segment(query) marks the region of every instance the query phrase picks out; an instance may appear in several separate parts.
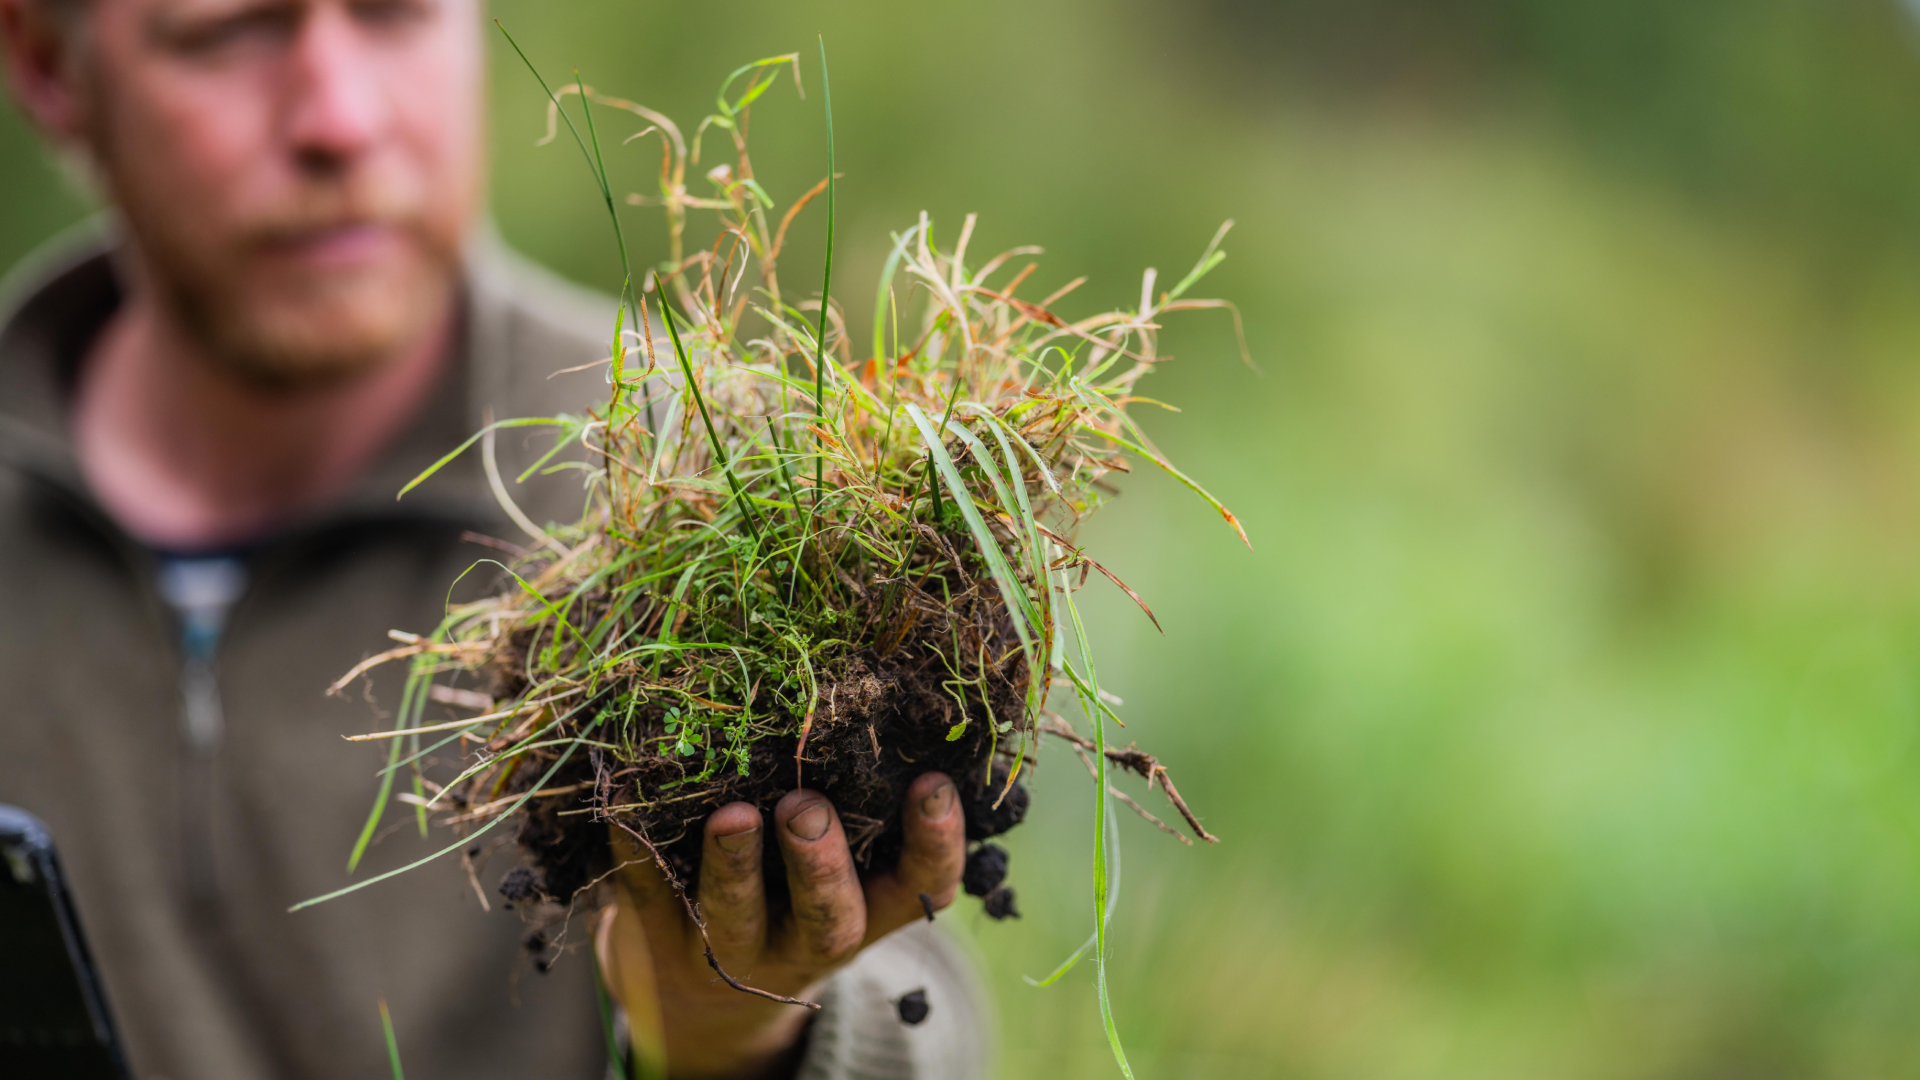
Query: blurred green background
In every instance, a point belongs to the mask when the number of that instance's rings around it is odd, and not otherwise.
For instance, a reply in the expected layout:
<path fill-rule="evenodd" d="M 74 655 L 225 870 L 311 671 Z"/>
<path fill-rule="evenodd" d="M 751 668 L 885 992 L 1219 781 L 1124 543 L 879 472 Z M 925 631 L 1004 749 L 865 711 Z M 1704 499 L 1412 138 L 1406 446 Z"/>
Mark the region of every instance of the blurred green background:
<path fill-rule="evenodd" d="M 1154 438 L 1243 517 L 1251 554 L 1194 498 L 1141 472 L 1090 530 L 1092 549 L 1154 604 L 1164 638 L 1110 588 L 1088 589 L 1106 682 L 1126 699 L 1127 734 L 1161 755 L 1224 844 L 1190 851 L 1129 816 L 1114 969 L 1116 1010 L 1139 1073 L 1157 1077 L 1920 1077 L 1920 574 L 1920 129 L 1920 25 L 1894 0 L 1317 0 L 980 0 L 964 5 L 744 0 L 730 5 L 502 0 L 494 8 L 541 65 L 695 122 L 737 61 L 803 49 L 809 99 L 781 87 L 755 113 L 759 172 L 784 202 L 824 173 L 814 33 L 831 48 L 841 171 L 841 294 L 860 326 L 888 235 L 925 208 L 948 236 L 972 210 L 983 215 L 973 250 L 1044 244 L 1043 283 L 1091 274 L 1069 314 L 1137 298 L 1141 268 L 1183 273 L 1222 218 L 1239 220 L 1208 291 L 1239 302 L 1261 375 L 1241 366 L 1223 313 L 1191 313 L 1168 326 L 1162 350 L 1176 356 L 1146 391 L 1185 408 L 1145 418 Z M 1036 814 L 1010 843 L 1025 919 L 990 925 L 965 908 L 1002 1010 L 1004 1075 L 1053 1079 L 1113 1076 L 1085 968 L 1045 991 L 1028 988 L 1088 932 L 1090 799 L 1079 763 L 1054 752 L 1040 775 Z M 544 103 L 522 69 L 495 50 L 495 208 L 508 239 L 575 278 L 612 289 L 617 265 L 592 186 L 569 146 L 534 149 Z M 11 115 L 0 119 L 0 262 L 9 262 L 84 210 Z M 648 184 L 653 148 L 623 150 L 612 166 L 631 190 Z M 823 224 L 810 215 L 784 265 L 817 266 Z M 640 260 L 658 258 L 658 228 L 634 211 Z"/>

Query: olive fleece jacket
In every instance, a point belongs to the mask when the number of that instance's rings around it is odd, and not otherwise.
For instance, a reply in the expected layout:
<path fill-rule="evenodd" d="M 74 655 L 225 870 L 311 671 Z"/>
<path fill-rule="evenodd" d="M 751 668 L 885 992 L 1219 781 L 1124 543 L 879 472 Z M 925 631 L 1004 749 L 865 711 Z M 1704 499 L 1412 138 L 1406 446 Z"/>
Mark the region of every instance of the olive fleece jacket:
<path fill-rule="evenodd" d="M 0 799 L 40 815 L 55 837 L 130 1057 L 141 1080 L 335 1080 L 388 1074 L 375 1000 L 387 1000 L 410 1078 L 601 1078 L 608 1062 L 582 930 L 545 976 L 525 959 L 517 914 L 482 910 L 459 858 L 448 858 L 342 898 L 290 915 L 289 905 L 418 858 L 450 841 L 441 829 L 423 840 L 399 806 L 353 878 L 345 857 L 367 814 L 383 752 L 340 736 L 374 729 L 398 699 L 399 664 L 334 698 L 324 690 L 362 658 L 390 646 L 387 630 L 431 630 L 460 572 L 496 552 L 463 536 L 519 537 L 491 494 L 478 454 L 468 454 L 398 502 L 401 486 L 493 417 L 576 414 L 605 389 L 602 370 L 548 376 L 605 357 L 613 323 L 611 303 L 567 285 L 484 240 L 468 262 L 456 361 L 426 409 L 350 494 L 245 551 L 248 586 L 231 611 L 214 665 L 222 723 L 218 738 L 192 737 L 183 722 L 181 633 L 156 588 L 157 556 L 129 538 L 93 501 L 72 457 L 67 408 L 77 366 L 120 299 L 108 229 L 96 226 L 28 261 L 0 292 Z M 814 1022 L 800 1075 L 817 1080 L 980 1076 L 985 1065 L 985 1014 L 971 968 L 946 936 L 923 926 L 886 938 L 819 990 L 828 1007 Z M 583 506 L 577 472 L 516 486 L 513 497 L 536 521 L 573 519 Z M 544 449 L 541 435 L 500 437 L 501 470 L 509 479 Z M 916 1028 L 901 1025 L 892 1001 L 925 986 L 933 1014 Z M 480 881 L 490 892 L 515 857 L 510 845 L 492 855 Z"/>

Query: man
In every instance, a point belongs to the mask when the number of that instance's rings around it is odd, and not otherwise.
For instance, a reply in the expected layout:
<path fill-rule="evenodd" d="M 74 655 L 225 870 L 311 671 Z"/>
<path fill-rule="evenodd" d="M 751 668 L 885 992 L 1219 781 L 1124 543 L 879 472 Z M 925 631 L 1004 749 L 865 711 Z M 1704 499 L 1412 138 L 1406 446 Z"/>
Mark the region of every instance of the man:
<path fill-rule="evenodd" d="M 343 885 L 342 860 L 367 808 L 376 761 L 338 736 L 370 723 L 366 702 L 323 697 L 324 688 L 396 629 L 435 625 L 449 585 L 507 525 L 481 462 L 468 458 L 396 504 L 399 486 L 493 415 L 547 415 L 586 406 L 599 377 L 548 375 L 605 356 L 612 309 L 512 259 L 479 236 L 483 54 L 477 0 L 0 0 L 10 86 L 25 114 L 97 184 L 113 221 L 14 275 L 0 325 L 0 797 L 43 816 L 57 837 L 137 1073 L 148 1078 L 367 1077 L 385 1070 L 374 1001 L 389 1002 L 410 1076 L 598 1077 L 608 1056 L 583 949 L 563 949 L 547 978 L 518 977 L 515 917 L 481 911 L 465 866 L 453 858 L 297 915 L 287 905 Z M 957 885 L 965 840 L 952 783 L 929 773 L 909 792 L 901 869 L 861 884 L 833 806 L 810 791 L 791 792 L 769 818 L 739 803 L 709 819 L 699 893 L 720 962 L 756 988 L 825 1000 L 821 1014 L 738 992 L 715 979 L 679 903 L 644 859 L 624 871 L 595 933 L 614 999 L 630 1005 L 636 1039 L 685 1077 L 969 1075 L 980 1067 L 979 1015 L 966 968 L 943 938 L 917 928 L 923 892 L 944 906 Z M 780 844 L 794 897 L 792 914 L 770 924 L 759 874 L 764 843 Z M 427 845 L 398 816 L 369 859 L 375 871 L 420 857 Z M 580 490 L 560 484 L 513 494 L 538 519 L 578 514 Z M 924 1025 L 903 1026 L 893 1000 L 925 986 L 934 1010 Z M 395 701 L 391 672 L 370 697 Z M 534 449 L 502 439 L 510 459 Z"/>

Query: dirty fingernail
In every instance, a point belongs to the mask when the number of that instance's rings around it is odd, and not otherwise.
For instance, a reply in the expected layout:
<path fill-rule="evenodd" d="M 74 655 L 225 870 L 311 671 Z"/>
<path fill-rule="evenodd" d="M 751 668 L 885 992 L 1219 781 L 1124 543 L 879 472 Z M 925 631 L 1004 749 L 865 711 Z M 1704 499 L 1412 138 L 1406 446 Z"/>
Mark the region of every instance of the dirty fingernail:
<path fill-rule="evenodd" d="M 920 806 L 923 814 L 927 819 L 938 820 L 944 818 L 953 804 L 956 790 L 951 782 L 942 784 L 931 793 L 922 798 Z"/>
<path fill-rule="evenodd" d="M 721 849 L 729 853 L 739 853 L 748 849 L 757 838 L 760 830 L 758 826 L 744 831 L 731 834 L 719 835 L 714 838 Z"/>
<path fill-rule="evenodd" d="M 788 827 L 791 832 L 802 839 L 810 841 L 818 839 L 824 835 L 830 823 L 830 812 L 826 803 L 819 802 L 801 811 L 789 820 Z"/>

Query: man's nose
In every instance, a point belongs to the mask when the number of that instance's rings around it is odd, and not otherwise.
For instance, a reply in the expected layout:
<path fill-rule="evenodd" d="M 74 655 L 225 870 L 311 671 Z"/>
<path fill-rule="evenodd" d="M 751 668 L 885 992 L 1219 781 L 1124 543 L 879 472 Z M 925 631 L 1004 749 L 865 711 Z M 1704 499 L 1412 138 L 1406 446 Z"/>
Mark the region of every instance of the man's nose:
<path fill-rule="evenodd" d="M 371 54 L 372 44 L 364 36 L 343 3 L 323 1 L 310 5 L 291 51 L 285 121 L 292 150 L 305 168 L 327 171 L 343 168 L 370 149 L 379 139 L 389 120 L 389 111 Z"/>

